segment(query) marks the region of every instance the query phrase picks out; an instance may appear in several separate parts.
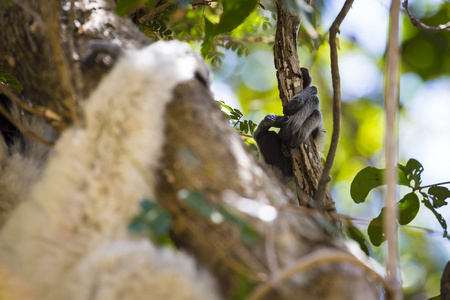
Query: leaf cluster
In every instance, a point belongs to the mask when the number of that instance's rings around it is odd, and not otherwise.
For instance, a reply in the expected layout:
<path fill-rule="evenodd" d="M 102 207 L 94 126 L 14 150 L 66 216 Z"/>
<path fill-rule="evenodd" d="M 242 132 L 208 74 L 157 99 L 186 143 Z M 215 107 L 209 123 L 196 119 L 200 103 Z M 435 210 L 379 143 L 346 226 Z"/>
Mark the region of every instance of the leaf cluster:
<path fill-rule="evenodd" d="M 233 108 L 227 105 L 222 101 L 216 101 L 224 113 L 228 118 L 229 119 L 232 126 L 241 133 L 253 135 L 254 131 L 256 128 L 257 124 L 250 120 L 247 120 L 243 119 L 243 114 L 239 109 Z"/>
<path fill-rule="evenodd" d="M 201 192 L 193 190 L 184 190 L 179 193 L 179 198 L 191 209 L 201 215 L 209 219 L 214 223 L 228 222 L 237 225 L 240 231 L 240 236 L 243 241 L 248 244 L 252 244 L 257 240 L 257 235 L 254 229 L 250 225 L 247 219 L 234 213 L 230 209 L 223 205 L 216 205 L 209 203 Z"/>
<path fill-rule="evenodd" d="M 448 188 L 436 185 L 425 187 L 421 187 L 421 175 L 424 170 L 423 166 L 416 159 L 410 159 L 406 165 L 398 164 L 397 168 L 398 172 L 398 184 L 412 189 L 398 201 L 398 217 L 397 222 L 400 227 L 409 224 L 417 215 L 421 206 L 420 203 L 432 212 L 441 226 L 444 232 L 443 236 L 448 238 L 447 225 L 446 221 L 437 210 L 438 209 L 448 204 L 448 199 L 450 199 L 450 192 Z M 356 203 L 364 203 L 371 190 L 384 185 L 385 169 L 379 169 L 372 167 L 366 167 L 357 174 L 352 182 L 350 191 L 352 199 Z M 377 217 L 372 220 L 368 227 L 368 235 L 371 243 L 375 246 L 379 246 L 385 241 L 385 233 L 383 227 L 385 208 L 383 207 Z M 351 228 L 352 231 L 350 237 L 359 243 L 363 250 L 367 249 L 363 235 L 354 228 Z"/>

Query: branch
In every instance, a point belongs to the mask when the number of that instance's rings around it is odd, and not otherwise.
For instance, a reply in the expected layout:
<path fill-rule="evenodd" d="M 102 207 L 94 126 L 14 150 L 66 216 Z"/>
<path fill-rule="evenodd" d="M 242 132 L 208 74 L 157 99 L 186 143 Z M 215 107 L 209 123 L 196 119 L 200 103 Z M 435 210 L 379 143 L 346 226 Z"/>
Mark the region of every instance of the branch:
<path fill-rule="evenodd" d="M 338 144 L 340 132 L 341 99 L 340 78 L 338 62 L 337 45 L 337 35 L 340 25 L 344 19 L 353 3 L 353 0 L 346 0 L 340 12 L 331 26 L 329 31 L 330 33 L 329 39 L 330 47 L 331 67 L 333 91 L 333 130 L 331 142 L 329 150 L 319 183 L 319 185 L 314 197 L 317 202 L 321 203 L 326 191 L 327 184 L 330 180 L 330 172 L 332 167 Z"/>
<path fill-rule="evenodd" d="M 393 296 L 393 300 L 402 300 L 401 283 L 401 279 L 399 275 L 398 254 L 397 226 L 398 208 L 397 199 L 398 195 L 397 186 L 397 170 L 396 166 L 397 156 L 397 140 L 396 120 L 398 95 L 397 90 L 400 47 L 399 44 L 399 26 L 400 0 L 392 0 L 390 11 L 390 22 L 388 43 L 386 53 L 386 73 L 385 96 L 386 120 L 386 138 L 385 142 L 386 170 L 386 180 L 387 188 L 385 198 L 385 216 L 383 224 L 387 242 L 387 280 L 390 285 L 388 289 L 392 291 Z"/>
<path fill-rule="evenodd" d="M 300 24 L 299 19 L 285 10 L 282 1 L 277 0 L 277 25 L 275 38 L 274 51 L 275 68 L 277 69 L 278 88 L 280 92 L 280 96 L 283 106 L 296 94 L 302 89 L 302 75 L 297 54 L 297 35 Z M 315 194 L 318 184 L 318 177 L 322 172 L 320 157 L 311 138 L 305 141 L 298 149 L 293 149 L 290 151 L 292 162 L 292 166 L 298 193 L 297 197 L 301 206 L 306 206 L 313 205 L 329 213 L 328 218 L 336 227 L 340 228 L 340 221 L 335 206 L 328 189 L 326 189 L 322 202 L 312 203 L 304 200 L 304 194 L 311 197 Z"/>
<path fill-rule="evenodd" d="M 303 257 L 295 262 L 290 266 L 282 271 L 270 281 L 262 284 L 253 291 L 246 300 L 255 300 L 266 299 L 265 296 L 273 289 L 280 286 L 280 284 L 292 279 L 296 275 L 307 272 L 312 269 L 326 264 L 349 263 L 361 268 L 366 272 L 374 277 L 376 281 L 381 282 L 383 286 L 387 287 L 387 284 L 382 276 L 374 270 L 374 268 L 367 263 L 360 260 L 351 254 L 341 250 L 327 249 L 320 249 Z M 374 264 L 374 261 L 369 261 L 373 264 Z"/>
<path fill-rule="evenodd" d="M 412 192 L 418 191 L 416 190 L 420 191 L 425 188 L 428 188 L 434 186 L 443 185 L 450 184 L 450 181 L 446 181 L 448 182 L 444 182 L 428 185 L 424 186 L 420 186 L 416 188 L 413 188 Z"/>
<path fill-rule="evenodd" d="M 5 84 L 0 82 L 0 92 L 2 93 L 11 100 L 15 102 L 19 107 L 37 117 L 41 117 L 43 118 L 54 127 L 60 131 L 62 125 L 62 118 L 57 114 L 51 110 L 45 107 L 37 106 L 36 107 L 30 106 L 25 103 Z"/>
<path fill-rule="evenodd" d="M 162 4 L 149 11 L 143 16 L 138 19 L 137 23 L 140 25 L 146 22 L 157 15 L 161 14 L 163 11 L 165 9 L 176 3 L 176 1 L 169 1 L 167 2 Z"/>
<path fill-rule="evenodd" d="M 21 123 L 16 121 L 1 104 L 0 106 L 0 113 L 22 133 L 26 136 L 39 142 L 49 147 L 53 147 L 54 143 L 47 141 L 36 135 L 32 132 L 26 129 Z"/>
<path fill-rule="evenodd" d="M 404 0 L 402 4 L 402 5 L 405 9 L 409 18 L 410 18 L 412 24 L 417 27 L 425 30 L 432 31 L 450 31 L 450 22 L 436 26 L 430 26 L 423 23 L 420 20 L 413 16 L 408 6 L 408 0 Z"/>

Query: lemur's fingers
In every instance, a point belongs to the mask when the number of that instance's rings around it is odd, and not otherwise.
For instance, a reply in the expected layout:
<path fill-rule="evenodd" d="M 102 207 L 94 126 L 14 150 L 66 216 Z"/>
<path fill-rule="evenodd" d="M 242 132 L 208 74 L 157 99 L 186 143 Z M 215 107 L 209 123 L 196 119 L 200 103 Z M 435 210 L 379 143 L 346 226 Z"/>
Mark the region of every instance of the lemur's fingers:
<path fill-rule="evenodd" d="M 312 81 L 312 79 L 310 75 L 309 74 L 309 70 L 306 68 L 301 67 L 303 68 L 301 68 L 303 83 L 303 89 L 304 89 L 310 85 Z"/>
<path fill-rule="evenodd" d="M 283 111 L 284 115 L 290 116 L 296 113 L 301 109 L 303 109 L 303 106 L 308 103 L 312 101 L 317 104 L 315 108 L 314 106 L 314 110 L 318 108 L 319 103 L 318 99 L 316 102 L 317 94 L 317 87 L 313 86 L 311 86 L 306 88 L 301 91 L 296 95 L 284 106 Z"/>
<path fill-rule="evenodd" d="M 279 135 L 286 145 L 291 148 L 298 148 L 312 133 L 315 139 L 316 138 L 323 133 L 322 122 L 322 116 L 319 110 L 315 110 L 300 124 L 296 122 L 290 122 L 291 118 L 280 130 Z"/>
<path fill-rule="evenodd" d="M 270 127 L 274 127 L 279 128 L 284 125 L 284 123 L 289 119 L 286 117 L 273 114 L 269 114 L 262 120 L 268 125 L 270 125 Z"/>
<path fill-rule="evenodd" d="M 279 128 L 285 124 L 287 120 L 287 117 L 277 115 L 273 114 L 269 114 L 260 122 L 253 134 L 253 136 L 258 145 L 262 142 L 263 138 L 268 134 L 269 134 L 269 130 L 271 127 L 275 127 Z"/>

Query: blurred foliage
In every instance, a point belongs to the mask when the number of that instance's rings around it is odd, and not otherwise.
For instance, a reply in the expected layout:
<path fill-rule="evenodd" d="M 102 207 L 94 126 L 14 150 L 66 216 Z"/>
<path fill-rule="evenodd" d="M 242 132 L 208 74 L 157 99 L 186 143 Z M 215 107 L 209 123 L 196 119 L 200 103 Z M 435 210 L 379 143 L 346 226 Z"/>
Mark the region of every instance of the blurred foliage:
<path fill-rule="evenodd" d="M 140 213 L 133 218 L 129 224 L 128 229 L 132 232 L 136 234 L 140 234 L 147 235 L 155 244 L 160 245 L 167 244 L 171 244 L 171 240 L 168 235 L 171 223 L 171 216 L 169 212 L 157 201 L 148 199 L 145 199 L 140 202 Z"/>
<path fill-rule="evenodd" d="M 215 205 L 207 201 L 201 192 L 193 190 L 182 190 L 178 195 L 181 201 L 182 201 L 194 211 L 209 219 L 214 223 L 218 224 L 222 222 L 228 222 L 237 225 L 240 230 L 240 237 L 245 243 L 250 244 L 256 242 L 257 236 L 256 232 L 250 225 L 247 219 L 240 216 L 235 212 L 237 210 L 232 210 L 223 205 Z"/>
<path fill-rule="evenodd" d="M 120 0 L 116 10 L 120 15 L 130 15 L 144 33 L 152 40 L 178 39 L 190 43 L 197 52 L 202 54 L 212 67 L 219 105 L 230 121 L 231 125 L 239 131 L 246 142 L 255 148 L 251 135 L 257 123 L 268 113 L 282 114 L 272 53 L 276 20 L 275 1 L 236 0 L 203 1 L 171 0 Z M 382 198 L 384 119 L 383 96 L 384 53 L 379 54 L 373 49 L 374 45 L 366 42 L 385 35 L 387 20 L 372 18 L 372 6 L 377 5 L 386 16 L 389 10 L 388 0 L 372 0 L 363 3 L 356 1 L 341 28 L 339 39 L 339 55 L 343 95 L 340 142 L 332 171 L 331 191 L 339 212 L 350 215 L 344 222 L 345 234 L 359 244 L 362 250 L 383 263 L 385 259 L 382 228 L 383 210 Z M 449 257 L 448 240 L 435 237 L 446 233 L 445 215 L 442 210 L 448 200 L 448 189 L 442 185 L 419 189 L 423 169 L 418 161 L 409 161 L 405 166 L 399 165 L 399 171 L 402 199 L 399 199 L 399 232 L 405 299 L 426 299 L 439 294 L 440 273 Z M 313 85 L 319 86 L 319 96 L 326 130 L 332 128 L 332 96 L 328 40 L 328 28 L 340 9 L 343 1 L 316 0 L 314 9 L 307 8 L 301 1 L 286 0 L 301 18 L 303 26 L 299 30 L 298 51 L 301 65 L 308 68 L 313 79 Z M 408 109 L 418 91 L 437 79 L 450 80 L 449 32 L 428 32 L 413 26 L 406 14 L 402 13 L 401 54 L 401 74 L 415 78 L 415 84 L 402 87 L 400 113 L 402 118 L 408 118 Z M 432 26 L 449 22 L 449 10 L 447 1 L 410 0 L 410 8 L 421 21 Z M 347 33 L 346 21 L 359 31 Z M 362 23 L 372 24 L 373 31 L 364 33 L 365 28 Z M 421 227 L 439 223 L 441 230 Z M 206 206 L 210 213 L 218 212 L 219 208 Z M 363 5 L 367 13 L 361 15 L 358 5 Z M 205 202 L 195 195 L 196 200 L 187 205 Z M 359 188 L 352 187 L 352 181 L 358 183 Z M 147 12 L 152 12 L 151 17 L 145 17 Z M 329 142 L 325 146 L 325 153 Z"/>
<path fill-rule="evenodd" d="M 11 73 L 1 66 L 0 67 L 0 82 L 5 84 L 9 86 L 15 93 L 20 94 L 23 88 L 19 81 L 14 77 Z"/>

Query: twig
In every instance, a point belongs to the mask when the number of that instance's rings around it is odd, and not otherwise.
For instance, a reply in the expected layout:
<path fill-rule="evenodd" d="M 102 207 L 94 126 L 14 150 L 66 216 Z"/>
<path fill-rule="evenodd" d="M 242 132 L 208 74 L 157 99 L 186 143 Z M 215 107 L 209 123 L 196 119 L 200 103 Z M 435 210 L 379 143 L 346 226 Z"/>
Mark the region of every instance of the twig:
<path fill-rule="evenodd" d="M 194 7 L 200 5 L 207 6 L 211 6 L 211 3 L 218 2 L 218 0 L 196 0 L 191 3 L 191 4 L 194 9 L 196 8 Z"/>
<path fill-rule="evenodd" d="M 408 230 L 419 230 L 423 231 L 428 234 L 442 234 L 442 232 L 431 229 L 418 226 L 411 225 L 407 224 L 409 225 L 405 225 L 399 226 L 399 229 Z M 339 214 L 339 217 L 346 222 L 351 223 L 353 222 L 367 225 L 368 224 L 373 221 L 359 218 L 352 217 L 348 215 L 343 214 Z"/>
<path fill-rule="evenodd" d="M 330 31 L 329 39 L 330 47 L 331 68 L 333 91 L 333 129 L 331 142 L 329 150 L 319 183 L 318 188 L 314 196 L 317 203 L 321 203 L 326 191 L 327 185 L 330 180 L 330 171 L 332 167 L 338 144 L 340 132 L 341 99 L 340 78 L 338 62 L 337 45 L 337 34 L 339 30 L 339 27 L 347 14 L 353 3 L 353 0 L 346 0 L 341 10 L 331 26 L 329 31 Z"/>
<path fill-rule="evenodd" d="M 326 264 L 328 265 L 334 263 L 338 264 L 347 263 L 358 266 L 371 275 L 378 281 L 382 283 L 386 288 L 386 290 L 389 294 L 389 290 L 384 278 L 371 267 L 370 263 L 374 263 L 373 261 L 363 262 L 351 254 L 341 250 L 329 249 L 320 249 L 299 259 L 287 268 L 284 269 L 270 281 L 259 286 L 250 294 L 247 300 L 256 300 L 265 299 L 264 297 L 277 286 L 282 283 L 287 281 L 296 275 L 321 266 Z"/>
<path fill-rule="evenodd" d="M 162 11 L 175 3 L 175 1 L 169 1 L 167 2 L 162 4 L 152 10 L 148 12 L 143 16 L 138 19 L 138 25 L 140 25 L 146 22 L 150 19 L 161 13 L 162 13 Z"/>
<path fill-rule="evenodd" d="M 253 138 L 253 136 L 251 135 L 245 134 L 241 132 L 239 132 L 240 136 L 251 138 Z"/>
<path fill-rule="evenodd" d="M 420 20 L 413 16 L 408 6 L 408 0 L 404 0 L 402 4 L 402 5 L 405 9 L 409 18 L 410 18 L 412 24 L 417 27 L 425 30 L 432 31 L 450 31 L 450 22 L 436 26 L 430 26 L 423 23 Z"/>
<path fill-rule="evenodd" d="M 396 121 L 398 93 L 397 92 L 399 60 L 400 49 L 399 42 L 399 26 L 400 0 L 392 0 L 390 11 L 390 22 L 388 43 L 386 53 L 386 73 L 385 96 L 386 120 L 385 154 L 386 160 L 386 180 L 387 188 L 385 198 L 385 217 L 383 223 L 383 227 L 386 235 L 387 245 L 387 277 L 386 279 L 393 294 L 392 300 L 402 300 L 401 283 L 401 279 L 399 273 L 398 255 L 397 224 L 398 211 L 397 196 L 397 170 L 396 166 L 397 156 L 397 138 Z"/>
<path fill-rule="evenodd" d="M 416 190 L 420 191 L 425 188 L 428 188 L 434 186 L 443 185 L 450 184 L 450 181 L 448 181 L 446 182 L 437 183 L 433 184 L 424 186 L 420 186 L 416 188 L 413 188 L 412 192 L 418 191 Z"/>
<path fill-rule="evenodd" d="M 35 116 L 44 118 L 48 122 L 53 126 L 59 129 L 61 127 L 61 123 L 62 119 L 59 115 L 47 108 L 38 106 L 34 107 L 30 106 L 25 103 L 5 84 L 0 82 L 0 92 L 2 93 L 11 100 L 15 102 L 19 107 Z"/>
<path fill-rule="evenodd" d="M 16 121 L 1 104 L 0 106 L 0 112 L 4 117 L 8 119 L 8 121 L 12 123 L 18 130 L 26 136 L 35 140 L 47 146 L 52 147 L 53 147 L 55 143 L 47 141 L 36 135 L 32 132 L 26 129 L 21 123 Z"/>

